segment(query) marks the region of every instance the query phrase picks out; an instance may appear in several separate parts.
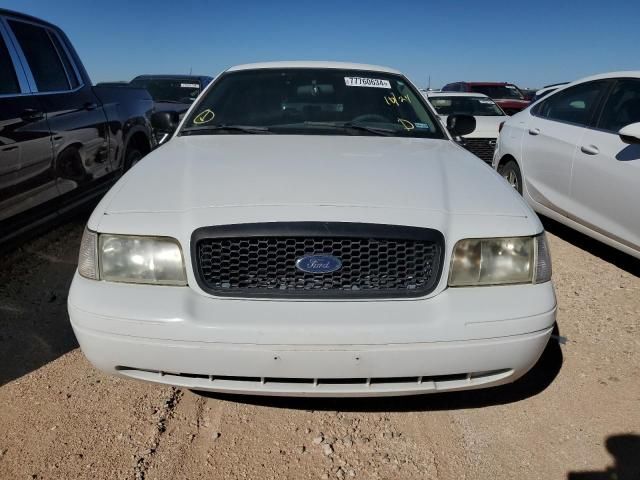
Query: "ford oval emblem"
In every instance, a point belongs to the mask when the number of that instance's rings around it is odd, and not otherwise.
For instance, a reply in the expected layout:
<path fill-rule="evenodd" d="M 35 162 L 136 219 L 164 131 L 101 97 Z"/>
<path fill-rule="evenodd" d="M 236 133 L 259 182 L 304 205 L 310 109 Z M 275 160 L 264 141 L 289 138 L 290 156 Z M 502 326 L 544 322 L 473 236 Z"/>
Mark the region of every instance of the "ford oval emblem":
<path fill-rule="evenodd" d="M 306 273 L 321 274 L 334 272 L 342 268 L 342 263 L 339 258 L 331 255 L 307 255 L 297 259 L 295 265 L 298 270 Z"/>

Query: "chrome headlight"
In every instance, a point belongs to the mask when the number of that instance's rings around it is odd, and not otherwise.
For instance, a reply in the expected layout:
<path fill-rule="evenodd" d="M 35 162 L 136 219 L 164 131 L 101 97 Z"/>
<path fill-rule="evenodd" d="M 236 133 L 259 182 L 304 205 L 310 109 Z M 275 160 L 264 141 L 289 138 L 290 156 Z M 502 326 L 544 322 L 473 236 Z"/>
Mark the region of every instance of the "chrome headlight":
<path fill-rule="evenodd" d="M 82 276 L 92 279 L 119 282 L 182 286 L 187 285 L 183 256 L 179 243 L 174 239 L 166 237 L 150 237 L 123 235 L 98 234 L 85 229 L 80 251 L 78 270 Z"/>
<path fill-rule="evenodd" d="M 449 285 L 453 287 L 534 283 L 541 283 L 551 280 L 551 263 L 545 237 L 542 234 L 534 237 L 518 237 L 475 239 L 468 239 L 460 240 L 455 246 L 452 258 L 449 279 Z"/>

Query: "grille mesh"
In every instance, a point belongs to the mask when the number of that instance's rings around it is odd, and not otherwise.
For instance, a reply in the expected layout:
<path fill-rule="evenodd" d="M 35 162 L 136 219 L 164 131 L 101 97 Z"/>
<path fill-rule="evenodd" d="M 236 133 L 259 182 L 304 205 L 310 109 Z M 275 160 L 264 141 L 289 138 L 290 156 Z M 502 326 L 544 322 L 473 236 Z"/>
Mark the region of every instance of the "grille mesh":
<path fill-rule="evenodd" d="M 202 238 L 197 241 L 195 251 L 200 284 L 213 294 L 240 296 L 250 296 L 261 293 L 276 296 L 313 296 L 319 294 L 338 296 L 414 296 L 426 294 L 434 288 L 439 272 L 441 249 L 439 242 L 423 239 L 416 239 L 304 236 L 255 236 L 257 237 Z M 332 273 L 306 273 L 295 268 L 296 260 L 305 255 L 332 255 L 342 260 L 342 268 Z"/>
<path fill-rule="evenodd" d="M 465 138 L 464 141 L 463 146 L 472 153 L 474 154 L 484 161 L 488 163 L 492 163 L 495 148 L 496 140 L 495 138 Z"/>

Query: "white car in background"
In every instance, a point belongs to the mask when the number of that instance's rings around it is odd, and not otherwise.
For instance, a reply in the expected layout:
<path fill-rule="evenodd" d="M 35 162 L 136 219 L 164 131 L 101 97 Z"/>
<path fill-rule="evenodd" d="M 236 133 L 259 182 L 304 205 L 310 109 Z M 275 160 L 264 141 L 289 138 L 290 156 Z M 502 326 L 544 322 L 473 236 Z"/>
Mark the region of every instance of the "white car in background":
<path fill-rule="evenodd" d="M 106 195 L 89 219 L 68 301 L 71 323 L 84 353 L 95 366 L 114 374 L 198 390 L 273 395 L 326 396 L 399 395 L 480 388 L 512 382 L 528 371 L 543 353 L 555 322 L 556 304 L 547 245 L 540 220 L 515 191 L 468 152 L 456 144 L 413 84 L 395 70 L 367 65 L 319 62 L 276 62 L 234 67 L 222 73 L 197 99 L 170 140 L 129 171 Z M 473 117 L 449 117 L 452 135 L 465 135 L 473 129 Z"/>
<path fill-rule="evenodd" d="M 640 258 L 640 122 L 640 72 L 621 72 L 592 76 L 564 86 L 508 120 L 503 126 L 494 158 L 494 166 L 537 212 L 557 220 L 613 247 Z"/>
<path fill-rule="evenodd" d="M 423 94 L 434 108 L 445 124 L 449 115 L 469 115 L 474 117 L 476 121 L 476 127 L 473 132 L 462 137 L 460 144 L 484 161 L 491 164 L 499 131 L 499 125 L 510 117 L 490 98 L 484 94 L 474 93 L 446 92 L 423 92 Z"/>

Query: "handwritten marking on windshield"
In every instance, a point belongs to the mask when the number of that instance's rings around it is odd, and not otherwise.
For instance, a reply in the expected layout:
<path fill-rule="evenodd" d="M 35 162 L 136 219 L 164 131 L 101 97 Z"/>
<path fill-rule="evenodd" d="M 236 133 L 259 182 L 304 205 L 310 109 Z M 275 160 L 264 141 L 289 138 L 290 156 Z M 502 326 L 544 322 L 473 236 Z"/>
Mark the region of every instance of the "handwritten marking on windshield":
<path fill-rule="evenodd" d="M 199 113 L 194 119 L 192 124 L 199 125 L 210 122 L 214 119 L 215 115 L 213 111 L 209 109 L 207 109 Z"/>
<path fill-rule="evenodd" d="M 396 120 L 402 125 L 405 130 L 410 131 L 414 129 L 415 129 L 415 125 L 410 121 L 405 119 L 399 118 Z"/>
<path fill-rule="evenodd" d="M 389 105 L 393 105 L 398 106 L 402 103 L 406 102 L 411 103 L 411 101 L 409 95 L 404 95 L 396 96 L 394 92 L 391 95 L 383 97 L 388 106 Z"/>

